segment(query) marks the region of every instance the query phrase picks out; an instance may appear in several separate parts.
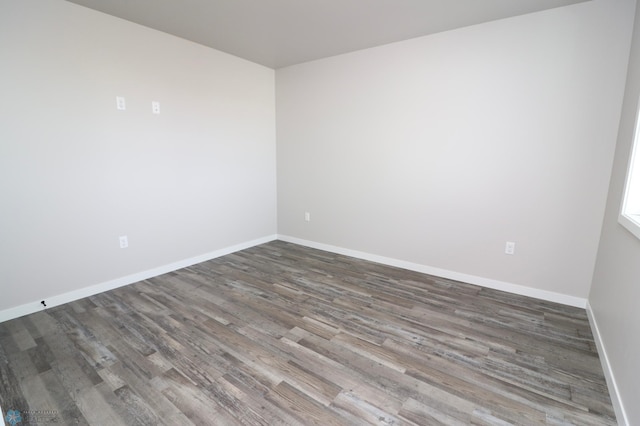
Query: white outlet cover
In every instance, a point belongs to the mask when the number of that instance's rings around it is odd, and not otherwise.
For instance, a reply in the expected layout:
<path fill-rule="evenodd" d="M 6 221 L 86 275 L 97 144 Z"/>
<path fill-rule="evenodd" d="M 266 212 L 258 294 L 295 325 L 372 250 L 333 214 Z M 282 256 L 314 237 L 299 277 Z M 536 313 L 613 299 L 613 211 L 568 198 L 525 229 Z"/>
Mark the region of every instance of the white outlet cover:
<path fill-rule="evenodd" d="M 152 113 L 155 114 L 160 114 L 160 103 L 157 101 L 152 101 Z"/>
<path fill-rule="evenodd" d="M 505 249 L 505 254 L 512 255 L 515 253 L 515 242 L 506 242 Z"/>
<path fill-rule="evenodd" d="M 126 110 L 126 101 L 124 97 L 119 96 L 117 97 L 116 98 L 116 106 L 118 110 Z"/>

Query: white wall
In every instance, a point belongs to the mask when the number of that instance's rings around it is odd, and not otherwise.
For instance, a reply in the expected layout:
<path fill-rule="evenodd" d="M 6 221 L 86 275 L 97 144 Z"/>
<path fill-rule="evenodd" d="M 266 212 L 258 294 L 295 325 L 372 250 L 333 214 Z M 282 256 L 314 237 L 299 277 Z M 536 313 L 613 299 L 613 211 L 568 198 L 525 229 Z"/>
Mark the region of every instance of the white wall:
<path fill-rule="evenodd" d="M 631 0 L 595 1 L 467 28 L 277 70 L 279 233 L 290 236 L 581 298 L 588 294 L 614 148 L 635 2 Z M 270 236 L 276 232 L 274 71 L 189 42 L 59 0 L 1 0 L 0 15 L 0 312 L 140 273 Z M 593 283 L 589 300 L 629 424 L 640 423 L 640 409 L 633 399 L 640 393 L 640 318 L 635 305 L 640 296 L 640 242 L 616 223 L 640 89 L 640 16 L 636 28 L 613 172 Z M 517 241 L 515 257 L 502 254 L 505 240 Z M 115 96 L 126 96 L 127 111 L 115 111 Z M 129 235 L 130 248 L 118 249 L 118 235 Z M 161 101 L 161 115 L 150 114 L 150 101 Z M 304 211 L 312 212 L 312 222 L 304 222 Z"/>
<path fill-rule="evenodd" d="M 275 117 L 274 71 L 214 50 L 60 0 L 1 0 L 0 5 L 0 189 L 0 311 L 119 278 L 275 234 L 276 228 Z M 116 111 L 115 96 L 125 96 L 128 110 Z M 119 249 L 118 236 L 129 235 L 129 249 Z M 161 115 L 151 115 L 151 100 L 161 102 Z"/>
<path fill-rule="evenodd" d="M 640 8 L 637 8 L 631 53 L 628 71 L 626 88 L 611 182 L 594 276 L 589 301 L 602 341 L 613 377 L 617 385 L 617 392 L 626 412 L 628 425 L 640 425 L 640 407 L 638 400 L 640 393 L 640 312 L 637 305 L 640 300 L 640 241 L 617 222 L 622 199 L 623 190 L 631 148 L 640 92 Z M 618 415 L 618 419 L 621 425 L 623 420 Z"/>
<path fill-rule="evenodd" d="M 280 69 L 276 73 L 278 156 L 278 233 L 284 236 L 393 259 L 496 282 L 523 286 L 548 294 L 567 295 L 584 302 L 589 291 L 608 186 L 624 84 L 632 24 L 634 0 L 598 0 L 461 29 Z M 504 255 L 505 241 L 516 241 L 516 255 Z M 311 222 L 304 222 L 304 211 L 311 212 Z"/>

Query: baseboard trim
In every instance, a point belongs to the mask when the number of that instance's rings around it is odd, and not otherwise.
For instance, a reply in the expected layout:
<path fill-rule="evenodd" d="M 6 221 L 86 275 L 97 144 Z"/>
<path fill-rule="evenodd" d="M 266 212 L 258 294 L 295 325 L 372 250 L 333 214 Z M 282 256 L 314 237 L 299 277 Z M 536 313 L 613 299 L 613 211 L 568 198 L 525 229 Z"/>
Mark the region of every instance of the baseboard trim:
<path fill-rule="evenodd" d="M 51 297 L 46 298 L 47 304 L 47 308 L 43 307 L 40 301 L 36 301 L 0 311 L 0 322 L 2 322 L 47 309 L 120 287 L 124 286 L 209 260 L 272 241 L 277 239 L 277 235 L 272 235 L 248 241 L 190 258 L 175 262 L 155 268 L 111 280 L 101 283 Z"/>
<path fill-rule="evenodd" d="M 620 397 L 620 393 L 609 360 L 605 346 L 601 336 L 595 315 L 589 302 L 587 301 L 586 311 L 593 334 L 600 360 L 604 373 L 612 403 L 616 416 L 617 421 L 619 426 L 629 426 L 630 424 L 624 406 Z"/>
<path fill-rule="evenodd" d="M 105 282 L 47 298 L 47 308 L 56 306 L 130 284 L 189 266 L 272 241 L 277 239 L 288 242 L 387 265 L 472 284 L 576 307 L 583 308 L 588 307 L 586 299 L 528 287 L 515 284 L 457 272 L 382 256 L 284 235 L 278 234 L 268 236 L 245 242 L 179 261 Z M 19 306 L 0 311 L 0 322 L 16 318 L 46 309 L 37 300 Z"/>
<path fill-rule="evenodd" d="M 279 234 L 278 239 L 283 241 L 357 258 L 414 271 L 449 279 L 477 285 L 488 288 L 504 291 L 515 294 L 532 297 L 539 299 L 584 309 L 586 307 L 587 299 L 539 289 L 462 273 L 396 259 L 330 245 Z"/>

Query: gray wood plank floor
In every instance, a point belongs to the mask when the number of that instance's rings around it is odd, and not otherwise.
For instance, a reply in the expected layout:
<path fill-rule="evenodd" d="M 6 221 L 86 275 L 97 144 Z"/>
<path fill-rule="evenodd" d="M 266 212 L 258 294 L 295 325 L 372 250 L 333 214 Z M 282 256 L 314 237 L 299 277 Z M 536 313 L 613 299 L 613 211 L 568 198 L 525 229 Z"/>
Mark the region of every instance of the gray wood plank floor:
<path fill-rule="evenodd" d="M 121 425 L 363 425 L 504 425 L 508 424 L 615 425 L 615 417 L 586 315 L 584 310 L 434 277 L 276 241 L 138 283 L 0 324 L 0 404 L 4 410 L 20 410 L 24 425 L 39 419 L 64 424 Z"/>

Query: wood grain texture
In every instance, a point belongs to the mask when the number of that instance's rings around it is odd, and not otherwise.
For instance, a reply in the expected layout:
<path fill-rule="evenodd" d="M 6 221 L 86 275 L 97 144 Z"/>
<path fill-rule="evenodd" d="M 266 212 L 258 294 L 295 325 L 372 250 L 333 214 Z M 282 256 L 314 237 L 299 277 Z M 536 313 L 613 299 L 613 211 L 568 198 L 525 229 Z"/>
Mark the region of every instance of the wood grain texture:
<path fill-rule="evenodd" d="M 24 412 L 54 411 L 62 424 L 123 425 L 340 425 L 363 424 L 388 425 L 616 425 L 614 414 L 588 321 L 584 310 L 453 281 L 276 241 L 71 303 L 0 324 L 0 406 Z"/>

